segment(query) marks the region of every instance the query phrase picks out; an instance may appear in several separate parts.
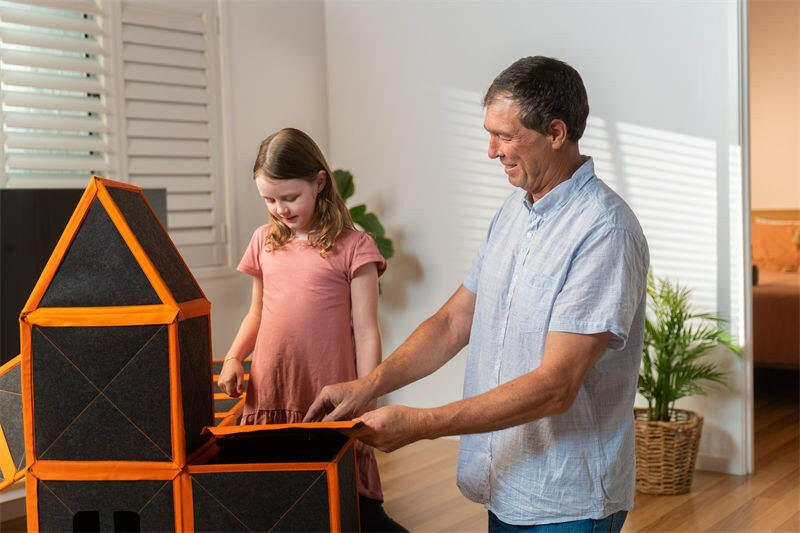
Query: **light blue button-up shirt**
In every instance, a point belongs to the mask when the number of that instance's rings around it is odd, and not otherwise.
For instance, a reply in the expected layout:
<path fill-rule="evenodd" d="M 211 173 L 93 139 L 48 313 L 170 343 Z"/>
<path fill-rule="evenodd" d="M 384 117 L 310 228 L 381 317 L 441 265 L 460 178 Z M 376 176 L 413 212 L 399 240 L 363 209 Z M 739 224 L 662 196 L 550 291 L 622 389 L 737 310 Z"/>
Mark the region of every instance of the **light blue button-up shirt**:
<path fill-rule="evenodd" d="M 643 340 L 646 277 L 649 261 L 647 243 L 637 219 L 626 203 L 594 174 L 594 165 L 588 157 L 576 173 L 533 204 L 522 188 L 510 195 L 493 219 L 487 236 L 463 285 L 476 294 L 463 397 L 476 396 L 537 368 L 542 362 L 547 332 L 560 331 L 587 334 L 609 331 L 613 334 L 609 345 L 587 375 L 569 411 L 497 432 L 461 436 L 457 484 L 466 497 L 484 504 L 503 521 L 512 524 L 542 524 L 584 519 L 598 519 L 632 507 L 635 479 L 633 408 Z"/>

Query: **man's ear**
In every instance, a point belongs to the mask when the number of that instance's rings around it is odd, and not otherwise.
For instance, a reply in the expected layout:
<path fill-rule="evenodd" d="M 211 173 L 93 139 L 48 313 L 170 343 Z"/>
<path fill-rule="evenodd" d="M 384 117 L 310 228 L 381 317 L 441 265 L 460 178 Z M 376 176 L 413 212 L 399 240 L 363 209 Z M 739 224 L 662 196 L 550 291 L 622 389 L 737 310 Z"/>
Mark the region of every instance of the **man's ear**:
<path fill-rule="evenodd" d="M 568 133 L 567 126 L 563 120 L 559 119 L 554 119 L 548 124 L 547 133 L 548 138 L 551 143 L 551 149 L 558 150 L 568 142 Z"/>
<path fill-rule="evenodd" d="M 327 172 L 324 170 L 320 170 L 317 174 L 315 181 L 315 190 L 318 195 L 324 188 L 327 181 Z"/>

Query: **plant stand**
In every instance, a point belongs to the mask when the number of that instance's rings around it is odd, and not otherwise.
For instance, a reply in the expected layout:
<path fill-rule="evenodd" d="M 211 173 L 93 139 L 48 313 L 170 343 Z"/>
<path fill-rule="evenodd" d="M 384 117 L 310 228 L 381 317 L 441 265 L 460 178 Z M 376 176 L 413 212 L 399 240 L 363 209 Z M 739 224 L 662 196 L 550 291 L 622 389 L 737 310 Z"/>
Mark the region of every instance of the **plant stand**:
<path fill-rule="evenodd" d="M 636 455 L 636 491 L 647 494 L 672 495 L 688 493 L 690 489 L 702 430 L 703 418 L 693 412 L 684 410 L 670 410 L 670 422 L 648 420 L 647 408 L 634 408 L 635 447 Z"/>

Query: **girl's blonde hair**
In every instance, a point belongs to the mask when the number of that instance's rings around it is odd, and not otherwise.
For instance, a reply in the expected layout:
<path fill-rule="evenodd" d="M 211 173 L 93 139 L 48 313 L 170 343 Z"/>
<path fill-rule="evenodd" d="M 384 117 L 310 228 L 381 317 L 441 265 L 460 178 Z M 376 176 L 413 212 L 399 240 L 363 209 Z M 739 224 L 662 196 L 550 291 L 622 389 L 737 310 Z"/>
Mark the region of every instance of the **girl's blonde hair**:
<path fill-rule="evenodd" d="M 320 250 L 320 255 L 324 257 L 330 252 L 343 228 L 354 228 L 350 213 L 338 191 L 329 166 L 317 144 L 306 133 L 294 128 L 285 128 L 270 135 L 261 142 L 253 169 L 253 179 L 257 178 L 259 173 L 271 179 L 301 179 L 308 182 L 313 182 L 321 170 L 325 172 L 326 180 L 324 187 L 317 196 L 308 240 L 310 245 Z M 286 244 L 292 237 L 292 231 L 282 222 L 269 214 L 271 222 L 265 237 L 265 246 L 267 250 L 274 251 Z"/>

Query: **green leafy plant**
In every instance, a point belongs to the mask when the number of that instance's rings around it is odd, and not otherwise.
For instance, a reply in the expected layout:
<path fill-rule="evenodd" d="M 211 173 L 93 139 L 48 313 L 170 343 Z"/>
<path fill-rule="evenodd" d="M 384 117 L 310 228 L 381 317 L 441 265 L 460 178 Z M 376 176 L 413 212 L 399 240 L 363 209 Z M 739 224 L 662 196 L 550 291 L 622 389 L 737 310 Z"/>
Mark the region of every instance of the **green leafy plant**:
<path fill-rule="evenodd" d="M 712 348 L 721 345 L 726 347 L 737 355 L 741 354 L 741 347 L 734 344 L 722 326 L 725 321 L 708 313 L 695 313 L 689 302 L 691 291 L 677 283 L 673 284 L 665 278 L 657 280 L 649 273 L 647 286 L 648 302 L 648 316 L 646 317 L 642 363 L 638 383 L 638 392 L 648 401 L 648 418 L 652 421 L 669 421 L 676 399 L 688 396 L 705 394 L 709 382 L 724 383 L 724 374 L 720 371 L 716 362 L 705 361 L 704 358 Z"/>
<path fill-rule="evenodd" d="M 359 204 L 349 208 L 349 211 L 354 223 L 360 227 L 367 233 L 371 235 L 375 241 L 379 251 L 384 258 L 388 259 L 393 256 L 394 252 L 393 244 L 391 240 L 385 236 L 385 230 L 375 214 L 368 211 L 365 204 Z M 345 202 L 355 193 L 355 187 L 352 174 L 346 170 L 336 169 L 333 173 L 338 190 Z"/>

